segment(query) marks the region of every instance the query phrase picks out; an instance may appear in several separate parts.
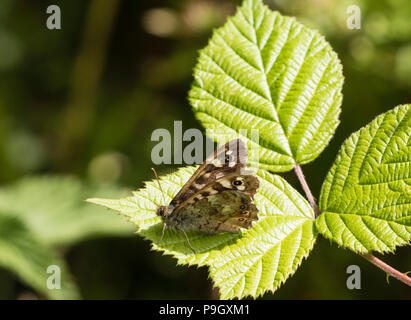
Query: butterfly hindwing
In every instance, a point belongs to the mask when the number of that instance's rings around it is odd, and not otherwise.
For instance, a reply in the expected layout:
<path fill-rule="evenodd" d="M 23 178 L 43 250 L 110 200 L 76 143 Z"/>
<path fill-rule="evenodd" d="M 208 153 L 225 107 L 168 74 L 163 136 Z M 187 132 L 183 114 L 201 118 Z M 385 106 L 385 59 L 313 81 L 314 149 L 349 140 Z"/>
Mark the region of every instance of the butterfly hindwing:
<path fill-rule="evenodd" d="M 237 233 L 240 228 L 250 228 L 253 221 L 258 220 L 257 214 L 258 210 L 253 203 L 253 197 L 259 185 L 258 177 L 250 174 L 242 175 L 238 175 L 234 173 L 214 181 L 188 199 L 180 207 L 176 208 L 168 218 L 168 224 L 186 230 L 197 231 L 214 234 L 214 233 L 227 232 Z"/>
<path fill-rule="evenodd" d="M 238 233 L 241 228 L 251 228 L 252 222 L 258 220 L 258 210 L 252 201 L 249 194 L 244 192 L 231 190 L 211 195 L 200 200 L 193 205 L 189 205 L 185 208 L 175 213 L 170 219 L 170 224 L 176 226 L 177 229 L 182 229 L 188 231 L 196 231 L 211 234 L 217 234 L 223 232 Z"/>

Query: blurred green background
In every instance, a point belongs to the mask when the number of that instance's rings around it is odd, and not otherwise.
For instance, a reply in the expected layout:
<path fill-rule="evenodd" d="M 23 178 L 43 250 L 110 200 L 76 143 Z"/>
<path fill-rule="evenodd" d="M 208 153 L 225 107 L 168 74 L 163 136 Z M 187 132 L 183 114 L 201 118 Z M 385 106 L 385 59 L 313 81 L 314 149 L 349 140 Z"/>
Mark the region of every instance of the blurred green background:
<path fill-rule="evenodd" d="M 2 0 L 0 6 L 0 299 L 40 299 L 56 297 L 42 289 L 44 276 L 34 273 L 36 267 L 42 275 L 47 259 L 60 259 L 68 271 L 62 277 L 71 277 L 70 285 L 77 287 L 76 297 L 88 299 L 206 299 L 219 297 L 207 277 L 207 269 L 177 266 L 172 258 L 150 251 L 150 244 L 133 234 L 134 227 L 115 213 L 83 202 L 85 198 L 93 196 L 112 197 L 123 196 L 143 185 L 143 181 L 152 179 L 150 149 L 156 144 L 150 140 L 152 131 L 158 128 L 172 129 L 174 120 L 183 120 L 183 128 L 201 128 L 190 109 L 187 99 L 198 50 L 205 46 L 213 28 L 220 26 L 240 2 L 232 0 L 149 0 L 127 1 L 114 0 L 26 1 Z M 298 0 L 265 0 L 266 4 L 285 15 L 296 16 L 299 21 L 320 31 L 338 54 L 342 62 L 345 78 L 341 123 L 331 143 L 317 160 L 303 168 L 314 195 L 318 196 L 322 182 L 344 139 L 377 116 L 399 104 L 411 103 L 411 2 L 407 0 L 356 1 Z M 384 273 L 354 253 L 342 249 L 319 237 L 311 255 L 288 281 L 274 294 L 265 294 L 264 299 L 411 299 L 411 289 L 393 278 L 388 284 Z M 411 249 L 398 248 L 395 255 L 377 256 L 402 271 L 411 270 Z M 352 264 L 360 265 L 362 272 L 362 290 L 348 290 L 346 286 L 346 268 Z M 62 30 L 48 30 L 46 8 L 52 4 L 60 5 L 62 17 Z M 361 30 L 350 30 L 346 28 L 347 7 L 353 3 L 361 7 Z M 283 175 L 299 191 L 299 184 L 291 172 Z M 175 170 L 172 166 L 157 167 L 160 175 Z"/>

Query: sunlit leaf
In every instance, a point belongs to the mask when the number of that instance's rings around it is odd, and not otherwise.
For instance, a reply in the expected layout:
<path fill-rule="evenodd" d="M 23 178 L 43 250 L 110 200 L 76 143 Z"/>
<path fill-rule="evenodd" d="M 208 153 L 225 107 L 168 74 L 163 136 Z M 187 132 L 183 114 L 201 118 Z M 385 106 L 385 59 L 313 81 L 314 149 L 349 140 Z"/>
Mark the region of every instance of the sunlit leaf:
<path fill-rule="evenodd" d="M 244 134 L 249 142 L 249 148 L 255 146 L 258 152 L 259 167 L 273 171 L 286 171 L 292 169 L 296 162 L 302 164 L 313 161 L 324 149 L 333 135 L 339 121 L 340 106 L 342 98 L 341 91 L 343 82 L 342 67 L 335 52 L 319 33 L 304 26 L 294 19 L 272 11 L 262 4 L 262 0 L 246 0 L 238 10 L 235 16 L 230 18 L 223 27 L 215 31 L 208 45 L 200 51 L 199 59 L 194 71 L 195 80 L 189 95 L 190 102 L 197 117 L 205 128 L 216 130 L 216 135 L 210 134 L 214 139 L 218 139 L 218 134 L 224 134 L 223 140 L 231 138 L 230 134 L 246 129 Z M 253 129 L 259 132 L 258 144 L 251 142 Z"/>
<path fill-rule="evenodd" d="M 308 255 L 314 243 L 316 235 L 313 229 L 314 215 L 313 211 L 305 199 L 282 178 L 263 171 L 258 172 L 260 186 L 255 197 L 255 202 L 259 210 L 259 221 L 254 223 L 253 228 L 244 231 L 240 234 L 223 233 L 218 235 L 209 235 L 193 232 L 187 232 L 190 241 L 198 253 L 194 253 L 187 244 L 183 233 L 174 229 L 168 229 L 161 243 L 155 244 L 160 238 L 163 224 L 160 217 L 155 214 L 157 206 L 167 204 L 194 172 L 194 167 L 180 169 L 175 173 L 161 178 L 161 185 L 167 196 L 163 198 L 156 181 L 147 182 L 145 188 L 137 191 L 130 197 L 115 200 L 94 198 L 87 201 L 111 208 L 120 212 L 129 218 L 136 226 L 140 235 L 149 240 L 153 241 L 153 248 L 174 256 L 180 264 L 210 266 L 210 274 L 215 285 L 219 288 L 222 298 L 229 298 L 251 296 L 257 297 L 268 291 L 275 291 L 290 275 L 294 273 L 304 257 Z"/>
<path fill-rule="evenodd" d="M 24 282 L 38 292 L 52 299 L 72 299 L 79 298 L 79 293 L 68 272 L 65 262 L 52 250 L 46 247 L 40 242 L 36 238 L 26 227 L 22 221 L 16 217 L 0 213 L 0 266 L 9 270 L 14 273 Z M 48 266 L 57 266 L 61 272 L 60 275 L 60 288 L 48 288 L 47 284 L 48 278 L 54 276 L 56 272 L 47 273 Z M 53 285 L 58 285 L 59 281 L 53 278 L 49 281 Z"/>
<path fill-rule="evenodd" d="M 0 211 L 20 218 L 39 240 L 49 245 L 70 245 L 89 237 L 107 235 L 128 235 L 132 230 L 123 217 L 113 215 L 107 211 L 87 205 L 83 200 L 91 195 L 112 196 L 120 196 L 122 191 L 113 187 L 89 187 L 83 184 L 77 179 L 73 177 L 55 176 L 43 176 L 39 177 L 26 177 L 11 185 L 0 188 Z"/>
<path fill-rule="evenodd" d="M 368 252 L 374 250 L 380 252 L 392 252 L 397 246 L 408 244 L 411 238 L 411 114 L 410 105 L 402 105 L 377 117 L 368 125 L 351 135 L 343 144 L 335 162 L 327 176 L 321 192 L 320 203 L 320 210 L 324 212 L 319 217 L 315 223 L 320 233 L 341 245 L 358 252 Z"/>

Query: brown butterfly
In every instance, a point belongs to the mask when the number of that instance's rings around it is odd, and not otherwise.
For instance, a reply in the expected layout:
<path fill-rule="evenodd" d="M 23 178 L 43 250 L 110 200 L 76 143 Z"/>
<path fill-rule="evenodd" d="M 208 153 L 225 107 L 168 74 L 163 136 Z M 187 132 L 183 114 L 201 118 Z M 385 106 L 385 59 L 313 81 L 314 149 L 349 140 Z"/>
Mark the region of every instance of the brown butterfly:
<path fill-rule="evenodd" d="M 159 241 L 161 243 L 166 227 L 172 227 L 183 232 L 191 249 L 195 252 L 185 231 L 194 231 L 209 234 L 218 234 L 223 232 L 238 233 L 241 228 L 251 229 L 252 222 L 258 220 L 258 210 L 252 200 L 259 186 L 259 181 L 252 171 L 246 170 L 247 150 L 245 143 L 239 139 L 235 139 L 222 146 L 209 156 L 172 200 L 168 206 L 161 206 L 157 208 L 156 215 L 161 216 L 164 223 L 162 235 Z"/>

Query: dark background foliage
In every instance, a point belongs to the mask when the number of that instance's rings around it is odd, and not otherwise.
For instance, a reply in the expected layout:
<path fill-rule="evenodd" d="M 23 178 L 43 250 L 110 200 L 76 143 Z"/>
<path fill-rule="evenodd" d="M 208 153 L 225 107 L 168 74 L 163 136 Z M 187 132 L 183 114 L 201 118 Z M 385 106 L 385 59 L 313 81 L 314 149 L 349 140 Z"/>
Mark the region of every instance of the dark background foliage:
<path fill-rule="evenodd" d="M 77 176 L 84 182 L 118 185 L 133 190 L 142 186 L 143 181 L 152 179 L 150 149 L 156 144 L 150 140 L 152 131 L 157 128 L 173 129 L 173 120 L 182 120 L 184 129 L 201 127 L 194 117 L 187 100 L 198 49 L 205 46 L 213 28 L 220 26 L 240 2 L 232 0 L 192 0 L 122 1 L 118 0 L 24 1 L 1 0 L 0 7 L 0 181 L 4 187 L 28 175 L 53 174 L 68 174 Z M 314 195 L 318 196 L 322 182 L 344 139 L 381 113 L 411 100 L 411 3 L 407 0 L 358 1 L 294 0 L 265 0 L 266 4 L 285 15 L 296 16 L 300 21 L 324 34 L 342 61 L 345 79 L 341 122 L 331 143 L 317 160 L 303 168 Z M 60 248 L 85 299 L 144 299 L 215 298 L 219 295 L 212 287 L 205 268 L 175 266 L 174 259 L 150 251 L 150 244 L 133 234 L 122 237 L 95 237 L 66 248 Z M 307 299 L 388 298 L 411 299 L 410 289 L 393 278 L 387 283 L 384 273 L 357 255 L 319 237 L 311 255 L 288 281 L 274 294 L 264 295 L 266 299 Z M 0 298 L 37 297 L 11 271 L 0 269 Z M 383 260 L 404 272 L 410 269 L 411 251 L 405 247 L 397 250 L 395 255 L 382 256 Z M 346 267 L 352 264 L 360 265 L 362 272 L 362 290 L 348 290 L 346 286 Z M 51 4 L 59 4 L 62 14 L 62 30 L 46 29 L 46 7 Z M 361 9 L 362 21 L 361 30 L 350 30 L 346 28 L 347 6 L 356 3 Z M 299 185 L 292 172 L 283 175 L 300 191 Z M 171 172 L 174 166 L 157 167 L 159 174 Z"/>

